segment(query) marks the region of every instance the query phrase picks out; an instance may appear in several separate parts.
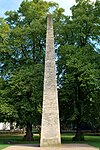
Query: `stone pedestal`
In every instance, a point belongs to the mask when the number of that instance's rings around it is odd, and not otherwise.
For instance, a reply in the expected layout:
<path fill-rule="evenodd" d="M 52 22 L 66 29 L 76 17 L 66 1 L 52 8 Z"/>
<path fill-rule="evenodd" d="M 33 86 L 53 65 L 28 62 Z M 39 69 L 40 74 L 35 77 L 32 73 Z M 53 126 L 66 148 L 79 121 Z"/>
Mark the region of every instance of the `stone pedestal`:
<path fill-rule="evenodd" d="M 42 118 L 41 131 L 41 135 L 40 146 L 47 147 L 55 146 L 59 146 L 61 144 L 60 131 L 59 115 L 58 100 L 57 86 L 56 75 L 55 57 L 54 44 L 54 38 L 53 27 L 53 23 L 52 16 L 49 14 L 47 18 L 47 27 L 46 44 L 46 48 L 45 65 L 44 82 L 43 102 Z"/>

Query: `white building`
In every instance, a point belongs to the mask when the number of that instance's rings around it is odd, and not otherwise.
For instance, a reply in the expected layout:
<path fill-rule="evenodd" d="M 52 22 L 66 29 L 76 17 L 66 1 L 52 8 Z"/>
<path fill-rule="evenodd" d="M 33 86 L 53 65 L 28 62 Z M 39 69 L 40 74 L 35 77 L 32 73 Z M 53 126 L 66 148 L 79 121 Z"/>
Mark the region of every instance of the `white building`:
<path fill-rule="evenodd" d="M 3 123 L 0 123 L 0 130 L 7 130 L 5 131 L 10 130 L 10 123 L 6 122 L 6 123 L 1 122 Z"/>

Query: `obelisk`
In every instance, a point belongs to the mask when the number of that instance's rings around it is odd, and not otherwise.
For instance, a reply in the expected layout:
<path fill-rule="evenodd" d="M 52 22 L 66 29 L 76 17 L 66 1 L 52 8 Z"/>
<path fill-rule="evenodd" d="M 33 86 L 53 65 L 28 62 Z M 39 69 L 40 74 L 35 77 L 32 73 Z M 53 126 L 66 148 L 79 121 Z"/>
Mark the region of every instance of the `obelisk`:
<path fill-rule="evenodd" d="M 44 81 L 43 101 L 42 119 L 41 129 L 41 133 L 40 146 L 45 147 L 59 146 L 61 144 L 60 131 L 59 113 L 58 102 L 57 84 L 56 77 L 56 70 L 55 59 L 54 42 L 53 24 L 52 15 L 50 14 L 48 14 L 47 19 L 47 25 L 46 42 L 46 49 L 45 64 Z"/>

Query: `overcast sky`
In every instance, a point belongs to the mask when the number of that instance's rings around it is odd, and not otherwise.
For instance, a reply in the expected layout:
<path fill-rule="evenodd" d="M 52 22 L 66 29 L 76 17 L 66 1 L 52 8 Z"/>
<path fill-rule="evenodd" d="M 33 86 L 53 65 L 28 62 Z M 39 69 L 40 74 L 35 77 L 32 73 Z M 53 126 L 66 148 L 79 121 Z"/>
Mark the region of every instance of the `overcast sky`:
<path fill-rule="evenodd" d="M 23 0 L 0 0 L 0 17 L 3 17 L 5 12 L 11 10 L 17 10 L 19 8 L 20 4 Z M 67 15 L 70 15 L 71 14 L 70 10 L 70 6 L 71 7 L 75 4 L 75 0 L 52 0 L 53 1 L 58 3 L 60 7 L 64 8 L 66 12 Z M 50 0 L 46 0 L 46 1 L 50 1 Z M 93 1 L 95 0 L 91 0 Z"/>

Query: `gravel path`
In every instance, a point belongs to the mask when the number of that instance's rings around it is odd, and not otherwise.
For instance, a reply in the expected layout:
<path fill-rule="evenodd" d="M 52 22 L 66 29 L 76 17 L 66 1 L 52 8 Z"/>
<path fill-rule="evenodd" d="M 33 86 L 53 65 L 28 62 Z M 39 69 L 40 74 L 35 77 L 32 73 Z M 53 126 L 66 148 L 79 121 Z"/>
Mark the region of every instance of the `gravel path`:
<path fill-rule="evenodd" d="M 22 144 L 24 145 L 18 145 L 10 146 L 2 150 L 100 150 L 97 148 L 95 148 L 86 144 L 65 144 L 60 146 L 62 147 L 40 147 L 36 145 L 30 145 L 26 144 L 28 145 Z"/>

